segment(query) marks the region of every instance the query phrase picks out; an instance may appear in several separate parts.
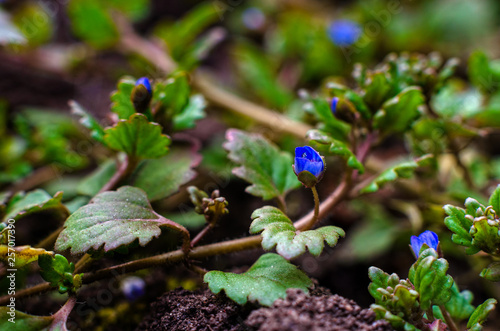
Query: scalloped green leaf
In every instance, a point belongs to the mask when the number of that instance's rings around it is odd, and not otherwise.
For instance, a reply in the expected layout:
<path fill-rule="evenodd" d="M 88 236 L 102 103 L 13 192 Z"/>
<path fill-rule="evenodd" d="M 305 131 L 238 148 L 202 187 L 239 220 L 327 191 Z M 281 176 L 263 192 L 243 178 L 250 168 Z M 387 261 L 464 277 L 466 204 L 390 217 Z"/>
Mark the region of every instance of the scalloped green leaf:
<path fill-rule="evenodd" d="M 291 190 L 301 186 L 292 168 L 293 161 L 292 156 L 289 152 L 280 151 L 278 147 L 259 134 L 251 134 L 235 129 L 231 129 L 226 132 L 226 141 L 223 146 L 229 153 L 228 158 L 240 166 L 233 169 L 233 174 L 243 179 L 252 184 L 252 185 L 246 188 L 247 192 L 253 195 L 262 197 L 265 201 L 277 197 L 283 198 Z"/>
<path fill-rule="evenodd" d="M 277 253 L 287 259 L 291 259 L 301 255 L 306 252 L 306 248 L 313 256 L 319 256 L 324 248 L 324 240 L 330 247 L 334 247 L 337 243 L 340 236 L 345 236 L 345 232 L 341 228 L 333 226 L 322 227 L 314 230 L 302 231 L 297 231 L 292 222 L 282 211 L 277 208 L 270 206 L 266 206 L 256 210 L 252 213 L 251 217 L 253 221 L 250 227 L 250 233 L 255 234 L 262 232 L 262 246 L 264 250 L 270 250 L 276 247 Z"/>
<path fill-rule="evenodd" d="M 420 255 L 417 261 L 411 266 L 408 277 L 414 286 L 416 291 L 420 294 L 420 308 L 425 311 L 433 305 L 443 305 L 449 301 L 452 295 L 452 287 L 454 283 L 453 278 L 446 274 L 448 267 L 448 262 L 442 258 L 437 259 L 437 253 L 432 249 L 425 249 Z"/>
<path fill-rule="evenodd" d="M 400 163 L 389 168 L 384 171 L 378 176 L 369 184 L 360 190 L 360 193 L 373 193 L 377 191 L 381 188 L 388 183 L 395 181 L 401 178 L 411 178 L 416 170 L 418 168 L 426 165 L 433 156 L 431 155 L 425 155 L 415 160 Z"/>
<path fill-rule="evenodd" d="M 112 103 L 111 107 L 111 111 L 115 113 L 119 116 L 119 119 L 127 120 L 136 112 L 134 107 L 130 98 L 131 94 L 136 82 L 134 78 L 129 76 L 125 76 L 120 79 L 117 85 L 117 90 L 112 93 L 111 98 Z"/>
<path fill-rule="evenodd" d="M 457 320 L 463 320 L 469 318 L 473 312 L 475 308 L 472 304 L 473 296 L 472 292 L 465 290 L 460 292 L 458 287 L 456 283 L 454 283 L 451 289 L 451 297 L 449 301 L 445 305 L 446 310 L 450 313 L 451 317 Z"/>
<path fill-rule="evenodd" d="M 338 119 L 334 116 L 329 104 L 328 101 L 322 98 L 316 98 L 311 100 L 312 108 L 314 112 L 323 125 L 324 130 L 330 133 L 335 138 L 344 141 L 347 139 L 350 129 L 350 125 Z"/>
<path fill-rule="evenodd" d="M 10 219 L 16 219 L 35 213 L 45 211 L 56 211 L 64 220 L 69 214 L 67 208 L 61 203 L 63 194 L 62 192 L 57 192 L 53 197 L 43 190 L 37 189 L 26 193 L 20 192 L 13 196 L 7 205 L 3 219 L 4 222 Z"/>
<path fill-rule="evenodd" d="M 148 121 L 145 115 L 139 114 L 134 114 L 127 120 L 120 120 L 116 125 L 105 129 L 104 141 L 110 148 L 124 152 L 131 157 L 136 158 L 158 158 L 167 154 L 171 139 L 166 135 L 162 134 L 162 129 L 158 124 Z"/>
<path fill-rule="evenodd" d="M 86 128 L 90 130 L 91 137 L 95 140 L 101 143 L 104 143 L 104 130 L 95 118 L 86 110 L 79 104 L 76 101 L 72 100 L 69 103 L 72 113 L 80 117 L 79 123 L 83 125 Z"/>
<path fill-rule="evenodd" d="M 473 254 L 477 252 L 477 249 L 471 250 L 474 247 L 471 247 L 473 238 L 469 232 L 473 224 L 473 221 L 465 217 L 466 213 L 464 209 L 447 204 L 443 207 L 444 211 L 448 215 L 445 219 L 444 222 L 448 229 L 454 233 L 452 236 L 452 241 L 457 244 L 468 247 L 467 254 Z"/>
<path fill-rule="evenodd" d="M 472 245 L 483 251 L 487 253 L 496 255 L 500 255 L 500 225 L 494 221 L 497 225 L 489 224 L 491 220 L 484 218 L 476 218 L 470 231 L 471 235 L 473 236 Z"/>
<path fill-rule="evenodd" d="M 177 72 L 164 81 L 160 81 L 155 84 L 152 102 L 153 103 L 159 102 L 164 110 L 172 117 L 181 113 L 183 109 L 187 106 L 190 100 L 190 88 L 186 72 Z"/>
<path fill-rule="evenodd" d="M 190 97 L 188 104 L 184 107 L 180 113 L 174 116 L 173 121 L 173 127 L 174 131 L 179 131 L 194 128 L 197 120 L 203 119 L 206 115 L 204 111 L 206 104 L 205 97 L 204 99 L 203 95 L 198 94 Z"/>
<path fill-rule="evenodd" d="M 346 161 L 348 166 L 354 169 L 357 169 L 360 173 L 364 173 L 364 167 L 347 145 L 343 142 L 334 138 L 328 133 L 323 131 L 317 130 L 311 130 L 307 132 L 307 138 L 313 146 L 319 150 L 332 155 L 340 156 Z"/>
<path fill-rule="evenodd" d="M 210 290 L 216 294 L 223 290 L 229 298 L 241 305 L 245 304 L 248 301 L 257 302 L 265 306 L 271 306 L 275 300 L 286 297 L 286 290 L 290 288 L 299 288 L 308 294 L 308 290 L 313 284 L 306 274 L 279 255 L 271 253 L 268 253 L 261 256 L 252 266 L 249 270 L 242 274 L 218 271 L 211 271 L 204 275 L 204 282 L 208 283 Z"/>
<path fill-rule="evenodd" d="M 87 205 L 80 208 L 66 220 L 65 225 L 56 242 L 55 247 L 57 251 L 63 251 L 70 248 L 72 254 L 79 254 L 102 249 L 106 252 L 114 250 L 124 245 L 128 245 L 137 240 L 142 247 L 161 234 L 160 226 L 168 224 L 168 220 L 154 212 L 144 191 L 138 188 L 125 186 L 117 190 L 100 193 Z"/>
<path fill-rule="evenodd" d="M 11 247 L 7 245 L 0 245 L 0 261 L 4 262 L 8 268 L 20 268 L 32 262 L 37 261 L 39 256 L 43 254 L 53 255 L 54 253 L 41 248 L 34 248 L 28 245 L 23 246 Z"/>
<path fill-rule="evenodd" d="M 376 71 L 372 73 L 369 73 L 367 78 L 364 82 L 364 90 L 363 101 L 372 109 L 378 109 L 387 98 L 392 89 L 391 83 L 389 81 L 388 73 L 384 71 Z"/>
<path fill-rule="evenodd" d="M 467 328 L 471 331 L 478 331 L 482 330 L 482 325 L 486 320 L 490 312 L 494 310 L 497 303 L 497 300 L 491 298 L 488 299 L 482 304 L 477 307 L 471 315 L 467 324 Z"/>
<path fill-rule="evenodd" d="M 193 169 L 201 162 L 201 155 L 197 153 L 196 149 L 179 148 L 173 147 L 166 156 L 156 159 L 144 160 L 139 163 L 136 169 L 125 182 L 126 185 L 134 186 L 143 189 L 146 193 L 150 201 L 156 201 L 167 197 L 177 192 L 181 186 L 193 179 L 197 175 Z M 109 181 L 116 171 L 116 164 L 113 160 L 108 160 L 101 165 L 97 170 L 82 180 L 78 186 L 78 193 L 89 196 L 93 196 L 97 194 L 102 187 Z"/>
<path fill-rule="evenodd" d="M 412 86 L 407 88 L 406 88 L 394 97 L 388 100 L 383 104 L 381 109 L 375 114 L 373 124 L 374 127 L 381 130 L 386 133 L 397 133 L 406 131 L 410 127 L 414 120 L 418 118 L 420 113 L 418 109 L 424 102 L 424 97 L 419 87 Z"/>

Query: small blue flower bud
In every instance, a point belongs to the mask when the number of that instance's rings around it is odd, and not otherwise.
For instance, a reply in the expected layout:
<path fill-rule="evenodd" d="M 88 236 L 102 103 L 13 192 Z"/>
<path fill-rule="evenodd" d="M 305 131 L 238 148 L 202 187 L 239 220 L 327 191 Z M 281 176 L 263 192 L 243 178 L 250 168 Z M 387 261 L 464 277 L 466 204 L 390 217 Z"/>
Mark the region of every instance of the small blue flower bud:
<path fill-rule="evenodd" d="M 339 20 L 330 24 L 328 28 L 328 34 L 329 38 L 333 41 L 333 43 L 341 47 L 345 47 L 350 46 L 356 42 L 359 38 L 362 31 L 360 26 L 356 23 L 352 21 L 348 20 Z"/>
<path fill-rule="evenodd" d="M 297 147 L 295 150 L 295 157 L 294 162 L 293 169 L 298 178 L 306 187 L 310 188 L 316 185 L 322 177 L 325 169 L 325 164 L 323 159 L 319 153 L 309 146 L 305 146 L 301 147 Z"/>
<path fill-rule="evenodd" d="M 148 109 L 150 102 L 152 98 L 152 91 L 150 82 L 147 77 L 142 77 L 137 80 L 130 97 L 135 109 L 137 113 L 146 113 Z"/>
<path fill-rule="evenodd" d="M 434 249 L 436 252 L 439 243 L 439 239 L 436 233 L 433 232 L 429 230 L 426 230 L 417 237 L 418 236 L 412 236 L 411 239 L 411 247 L 417 259 L 418 259 L 420 252 L 422 248 L 423 244 L 425 244 L 430 248 Z"/>
<path fill-rule="evenodd" d="M 146 77 L 140 77 L 136 82 L 135 86 L 142 85 L 143 85 L 150 94 L 152 93 L 151 85 L 149 79 Z"/>
<path fill-rule="evenodd" d="M 121 283 L 121 289 L 123 293 L 127 300 L 131 301 L 135 301 L 141 297 L 145 294 L 145 285 L 146 287 L 145 281 L 141 278 L 135 276 L 131 276 L 124 279 Z"/>
<path fill-rule="evenodd" d="M 337 106 L 339 99 L 338 97 L 333 97 L 330 103 L 330 107 L 333 114 L 335 115 L 337 110 Z"/>

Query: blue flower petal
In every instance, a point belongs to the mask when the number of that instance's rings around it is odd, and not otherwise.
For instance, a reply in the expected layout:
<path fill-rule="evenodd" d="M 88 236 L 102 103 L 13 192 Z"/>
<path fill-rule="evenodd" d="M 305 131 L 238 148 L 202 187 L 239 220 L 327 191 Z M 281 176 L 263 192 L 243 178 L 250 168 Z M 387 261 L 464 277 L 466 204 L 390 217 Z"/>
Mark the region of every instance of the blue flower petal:
<path fill-rule="evenodd" d="M 149 79 L 146 77 L 142 77 L 137 80 L 135 85 L 143 85 L 151 95 L 152 92 L 151 85 Z"/>
<path fill-rule="evenodd" d="M 324 170 L 324 162 L 320 154 L 311 147 L 309 146 L 305 146 L 301 147 L 297 147 L 295 150 L 295 159 L 294 168 L 296 175 L 303 171 L 307 171 L 314 175 L 317 178 L 319 178 Z"/>
<path fill-rule="evenodd" d="M 360 36 L 362 31 L 360 26 L 356 23 L 352 21 L 348 20 L 337 20 L 331 24 L 328 28 L 328 35 L 331 40 L 337 45 L 343 47 L 349 46 L 353 44 L 358 40 Z"/>
<path fill-rule="evenodd" d="M 430 248 L 437 250 L 437 247 L 439 243 L 439 239 L 436 233 L 433 232 L 429 230 L 426 230 L 417 237 L 416 236 L 412 236 L 410 240 L 411 244 L 411 247 L 414 252 L 416 257 L 418 258 L 421 249 L 423 244 L 425 244 Z"/>
<path fill-rule="evenodd" d="M 330 103 L 330 108 L 333 114 L 335 115 L 337 109 L 337 105 L 339 100 L 338 97 L 333 97 Z"/>

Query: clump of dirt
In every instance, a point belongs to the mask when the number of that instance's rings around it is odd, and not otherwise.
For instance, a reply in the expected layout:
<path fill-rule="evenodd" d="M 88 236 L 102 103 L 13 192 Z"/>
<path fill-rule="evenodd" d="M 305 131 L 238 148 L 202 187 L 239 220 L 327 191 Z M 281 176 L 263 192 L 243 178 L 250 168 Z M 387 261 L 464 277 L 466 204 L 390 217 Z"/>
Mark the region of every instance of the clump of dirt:
<path fill-rule="evenodd" d="M 300 290 L 288 290 L 286 299 L 276 301 L 272 307 L 260 308 L 250 305 L 240 306 L 228 299 L 223 295 L 214 295 L 209 290 L 187 291 L 180 288 L 165 294 L 152 304 L 150 315 L 138 326 L 137 330 L 168 330 L 172 331 L 189 330 L 228 330 L 235 331 L 240 330 L 285 331 L 332 331 L 343 330 L 386 331 L 393 330 L 385 320 L 375 321 L 375 314 L 370 310 L 359 307 L 355 302 L 336 295 L 331 295 L 328 290 L 320 288 L 307 295 Z"/>
<path fill-rule="evenodd" d="M 289 330 L 294 331 L 334 331 L 347 330 L 380 331 L 393 330 L 386 320 L 375 321 L 375 316 L 374 312 L 368 309 L 363 309 L 353 301 L 337 295 L 320 294 L 319 296 L 309 296 L 299 289 L 288 289 L 286 300 L 279 299 L 269 308 L 261 308 L 252 312 L 245 322 L 252 330 L 269 331 Z"/>
<path fill-rule="evenodd" d="M 136 330 L 199 331 L 211 330 L 218 331 L 229 330 L 233 331 L 246 330 L 241 327 L 251 310 L 251 306 L 241 306 L 228 299 L 222 295 L 214 295 L 208 290 L 199 290 L 193 292 L 178 288 L 163 295 L 155 302 L 151 306 L 151 314 L 140 324 Z"/>

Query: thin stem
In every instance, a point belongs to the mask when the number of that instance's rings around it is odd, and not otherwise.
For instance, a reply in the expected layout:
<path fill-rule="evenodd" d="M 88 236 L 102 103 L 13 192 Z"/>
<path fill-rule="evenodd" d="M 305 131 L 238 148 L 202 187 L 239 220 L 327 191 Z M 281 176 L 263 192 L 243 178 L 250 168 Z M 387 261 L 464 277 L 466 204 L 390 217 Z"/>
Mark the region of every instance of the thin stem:
<path fill-rule="evenodd" d="M 444 306 L 442 305 L 439 306 L 439 307 L 442 314 L 445 319 L 447 325 L 450 330 L 451 331 L 458 331 L 458 329 L 455 323 Z"/>
<path fill-rule="evenodd" d="M 74 274 L 80 273 L 83 268 L 93 261 L 91 255 L 87 254 L 85 254 L 75 265 L 75 269 Z"/>
<path fill-rule="evenodd" d="M 137 165 L 138 161 L 137 159 L 131 158 L 126 154 L 124 161 L 120 165 L 118 169 L 110 180 L 102 187 L 98 193 L 100 193 L 114 189 L 119 183 L 121 181 L 130 175 L 134 170 Z"/>
<path fill-rule="evenodd" d="M 282 196 L 278 196 L 276 199 L 278 204 L 278 207 L 283 213 L 287 214 L 287 208 L 285 198 Z"/>
<path fill-rule="evenodd" d="M 319 209 L 320 205 L 319 198 L 317 190 L 315 186 L 314 185 L 311 189 L 311 190 L 313 194 L 314 202 L 314 206 L 313 217 L 311 218 L 310 219 L 308 223 L 304 224 L 301 229 L 303 231 L 311 229 L 318 221 L 319 213 Z"/>
<path fill-rule="evenodd" d="M 449 137 L 449 146 L 459 168 L 461 169 L 466 183 L 469 188 L 474 188 L 474 183 L 471 175 L 468 168 L 466 166 L 462 161 L 461 157 L 460 156 L 460 150 L 455 140 L 451 137 Z"/>
<path fill-rule="evenodd" d="M 210 223 L 211 224 L 206 225 L 195 237 L 192 241 L 191 239 L 191 247 L 192 247 L 196 246 L 199 242 L 213 227 L 214 226 Z"/>

